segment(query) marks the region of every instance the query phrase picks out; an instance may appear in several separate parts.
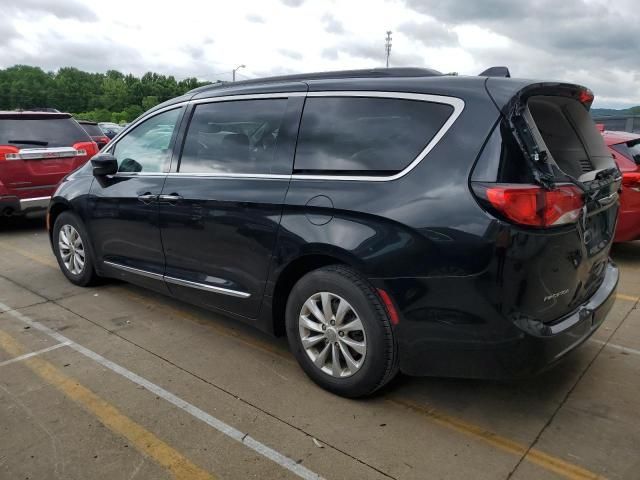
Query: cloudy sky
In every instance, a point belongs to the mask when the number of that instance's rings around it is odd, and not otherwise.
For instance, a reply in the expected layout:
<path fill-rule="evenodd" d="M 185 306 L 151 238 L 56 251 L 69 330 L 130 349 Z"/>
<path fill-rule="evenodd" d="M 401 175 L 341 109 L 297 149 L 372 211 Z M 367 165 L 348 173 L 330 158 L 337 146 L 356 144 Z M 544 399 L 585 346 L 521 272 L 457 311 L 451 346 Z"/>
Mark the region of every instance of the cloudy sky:
<path fill-rule="evenodd" d="M 239 79 L 286 73 L 384 66 L 384 37 L 387 30 L 394 31 L 390 66 L 421 66 L 473 75 L 492 65 L 508 65 L 513 76 L 571 81 L 592 87 L 596 95 L 595 106 L 619 108 L 640 104 L 640 11 L 636 0 L 243 0 L 224 1 L 206 0 L 155 1 L 129 0 L 3 0 L 0 21 L 0 68 L 22 63 L 53 70 L 66 65 L 92 71 L 114 69 L 139 75 L 150 70 L 181 77 L 194 76 L 206 80 L 229 79 L 232 68 L 245 63 L 246 67 L 239 71 Z"/>

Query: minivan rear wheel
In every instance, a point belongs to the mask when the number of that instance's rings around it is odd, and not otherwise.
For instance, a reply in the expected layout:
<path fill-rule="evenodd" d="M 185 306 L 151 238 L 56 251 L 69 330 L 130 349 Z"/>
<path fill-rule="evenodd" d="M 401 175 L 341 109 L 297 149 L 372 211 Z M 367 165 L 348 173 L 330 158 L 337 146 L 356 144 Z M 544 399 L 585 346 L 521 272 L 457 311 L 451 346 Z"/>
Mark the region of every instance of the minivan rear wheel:
<path fill-rule="evenodd" d="M 57 217 L 53 227 L 52 238 L 53 250 L 63 274 L 74 284 L 83 287 L 95 284 L 99 278 L 95 271 L 94 266 L 93 254 L 86 230 L 81 220 L 73 212 L 63 212 Z"/>
<path fill-rule="evenodd" d="M 286 309 L 286 323 L 289 345 L 305 373 L 320 386 L 339 395 L 352 398 L 371 394 L 391 380 L 397 371 L 397 350 L 388 314 L 376 291 L 367 280 L 351 268 L 340 265 L 333 265 L 315 270 L 302 277 L 294 286 L 289 296 Z"/>

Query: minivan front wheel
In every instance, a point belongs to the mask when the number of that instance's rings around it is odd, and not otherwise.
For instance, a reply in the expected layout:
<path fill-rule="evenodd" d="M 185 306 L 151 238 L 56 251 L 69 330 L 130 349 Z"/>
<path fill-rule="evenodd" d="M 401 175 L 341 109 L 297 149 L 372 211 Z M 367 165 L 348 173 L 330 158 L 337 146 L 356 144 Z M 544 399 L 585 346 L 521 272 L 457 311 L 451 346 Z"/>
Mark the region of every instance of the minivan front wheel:
<path fill-rule="evenodd" d="M 88 286 L 96 283 L 98 277 L 95 272 L 91 247 L 88 241 L 88 235 L 81 220 L 74 214 L 70 212 L 63 212 L 57 217 L 53 227 L 52 238 L 53 249 L 63 274 L 73 283 L 80 286 Z"/>
<path fill-rule="evenodd" d="M 352 269 L 344 266 L 332 265 L 311 272 L 300 279 L 292 289 L 287 303 L 286 318 L 288 341 L 293 352 L 306 374 L 323 388 L 346 397 L 357 397 L 370 394 L 390 381 L 397 371 L 396 346 L 388 314 L 375 289 L 360 275 Z"/>

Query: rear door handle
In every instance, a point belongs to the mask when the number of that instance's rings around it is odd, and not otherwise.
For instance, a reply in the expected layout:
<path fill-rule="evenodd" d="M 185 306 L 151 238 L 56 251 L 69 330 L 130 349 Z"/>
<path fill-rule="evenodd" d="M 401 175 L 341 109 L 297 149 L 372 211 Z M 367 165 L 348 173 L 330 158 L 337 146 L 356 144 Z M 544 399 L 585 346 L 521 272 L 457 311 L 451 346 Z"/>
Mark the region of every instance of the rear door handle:
<path fill-rule="evenodd" d="M 147 192 L 147 193 L 138 196 L 138 200 L 142 202 L 143 203 L 148 204 L 154 201 L 158 198 L 158 195 Z"/>
<path fill-rule="evenodd" d="M 176 203 L 182 200 L 183 198 L 181 195 L 174 193 L 166 195 L 159 195 L 158 197 L 159 201 L 168 203 L 173 204 L 171 203 Z"/>

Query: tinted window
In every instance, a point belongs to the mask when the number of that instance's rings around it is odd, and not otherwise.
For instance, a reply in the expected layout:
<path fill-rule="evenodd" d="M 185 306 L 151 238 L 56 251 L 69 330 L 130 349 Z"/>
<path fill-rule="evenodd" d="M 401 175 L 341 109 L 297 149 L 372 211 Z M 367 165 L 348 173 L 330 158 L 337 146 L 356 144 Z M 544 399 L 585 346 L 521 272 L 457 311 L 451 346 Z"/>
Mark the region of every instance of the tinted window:
<path fill-rule="evenodd" d="M 612 145 L 612 148 L 626 157 L 635 161 L 636 164 L 640 165 L 640 139 L 625 143 Z"/>
<path fill-rule="evenodd" d="M 53 147 L 71 146 L 76 142 L 91 141 L 87 133 L 75 121 L 70 118 L 46 119 L 31 119 L 27 120 L 11 119 L 0 119 L 0 144 L 5 145 L 15 145 L 20 148 Z"/>
<path fill-rule="evenodd" d="M 255 174 L 271 173 L 279 135 L 287 103 L 287 99 L 270 99 L 266 100 L 251 100 L 224 102 L 215 102 L 196 106 L 186 137 L 179 169 L 183 173 L 234 173 Z"/>
<path fill-rule="evenodd" d="M 100 128 L 97 124 L 93 124 L 79 123 L 82 127 L 89 135 L 94 136 L 104 136 L 104 134 Z"/>
<path fill-rule="evenodd" d="M 182 109 L 174 109 L 154 116 L 137 126 L 117 142 L 114 153 L 118 161 L 118 172 L 162 172 L 164 167 L 169 163 L 171 151 L 171 140 Z"/>
<path fill-rule="evenodd" d="M 388 174 L 402 170 L 416 158 L 447 120 L 453 111 L 453 107 L 449 105 L 401 99 L 361 98 L 307 98 L 304 109 L 295 160 L 295 169 L 299 172 L 327 171 L 345 174 L 365 171 L 369 174 Z"/>

